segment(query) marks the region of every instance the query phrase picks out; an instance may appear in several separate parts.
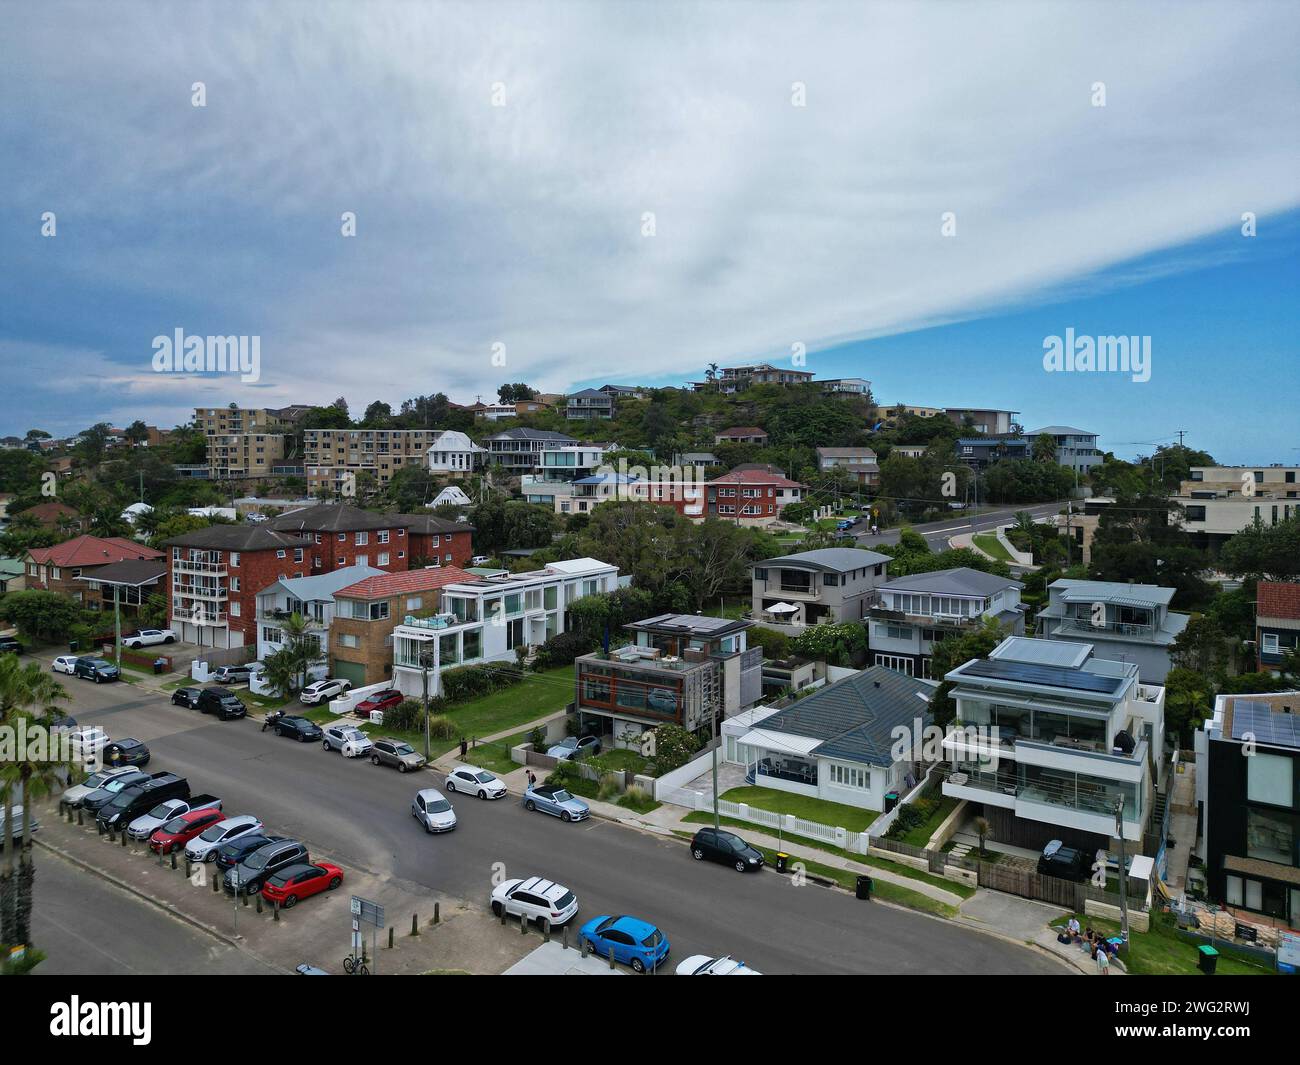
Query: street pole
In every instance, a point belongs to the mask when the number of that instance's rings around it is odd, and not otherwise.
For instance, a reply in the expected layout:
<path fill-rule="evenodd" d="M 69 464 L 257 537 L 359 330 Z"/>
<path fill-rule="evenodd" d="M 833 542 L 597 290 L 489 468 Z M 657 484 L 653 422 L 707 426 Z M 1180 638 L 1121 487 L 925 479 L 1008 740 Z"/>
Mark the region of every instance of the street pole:
<path fill-rule="evenodd" d="M 1126 853 L 1122 816 L 1124 802 L 1123 795 L 1116 798 L 1115 816 L 1116 820 L 1116 833 L 1119 843 L 1119 872 L 1121 916 L 1121 949 L 1127 951 L 1129 936 L 1129 927 L 1127 905 L 1127 873 L 1125 865 Z"/>
<path fill-rule="evenodd" d="M 718 717 L 716 709 L 713 715 L 713 737 L 714 741 L 712 751 L 712 786 L 714 827 L 716 832 L 720 827 L 718 781 L 718 749 L 719 745 L 718 730 Z"/>
<path fill-rule="evenodd" d="M 428 682 L 428 667 L 427 654 L 423 649 L 420 653 L 420 658 L 422 677 L 422 699 L 424 719 L 425 747 L 424 753 L 426 764 L 430 759 L 430 736 Z"/>
<path fill-rule="evenodd" d="M 115 643 L 115 664 L 120 673 L 121 665 L 121 628 L 120 605 L 119 595 L 120 591 L 120 585 L 114 584 Z"/>

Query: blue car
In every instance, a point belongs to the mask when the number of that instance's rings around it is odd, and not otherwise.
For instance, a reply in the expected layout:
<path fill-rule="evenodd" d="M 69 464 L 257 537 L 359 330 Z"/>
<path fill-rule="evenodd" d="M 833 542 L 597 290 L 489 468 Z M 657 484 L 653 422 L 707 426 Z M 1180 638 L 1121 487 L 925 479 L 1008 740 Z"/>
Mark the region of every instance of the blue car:
<path fill-rule="evenodd" d="M 540 785 L 526 789 L 524 799 L 525 808 L 531 811 L 538 810 L 559 817 L 565 822 L 585 820 L 589 815 L 589 807 L 585 802 L 573 796 L 561 786 L 551 785 Z"/>
<path fill-rule="evenodd" d="M 836 526 L 837 530 L 844 530 L 851 529 L 855 523 L 850 519 L 845 519 L 838 521 Z"/>
<path fill-rule="evenodd" d="M 615 961 L 630 965 L 635 972 L 642 973 L 648 968 L 657 968 L 667 957 L 670 947 L 668 938 L 654 925 L 631 916 L 606 916 L 597 917 L 583 925 L 579 934 L 580 940 L 589 944 L 596 954 L 606 957 L 612 955 Z"/>

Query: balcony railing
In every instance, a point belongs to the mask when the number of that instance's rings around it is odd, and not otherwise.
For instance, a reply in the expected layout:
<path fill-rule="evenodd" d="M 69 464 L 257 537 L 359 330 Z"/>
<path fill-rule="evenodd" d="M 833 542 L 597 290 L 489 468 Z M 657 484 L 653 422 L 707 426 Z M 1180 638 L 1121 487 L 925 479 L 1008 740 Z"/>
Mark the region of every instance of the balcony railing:
<path fill-rule="evenodd" d="M 1153 638 L 1155 631 L 1155 624 L 1111 621 L 1093 623 L 1090 619 L 1068 616 L 1057 619 L 1056 633 L 1070 632 L 1084 635 L 1109 634 L 1134 637 Z"/>
<path fill-rule="evenodd" d="M 194 573 L 215 576 L 225 576 L 227 572 L 227 564 L 223 562 L 210 562 L 183 558 L 178 560 L 173 560 L 172 565 L 174 572 Z"/>
<path fill-rule="evenodd" d="M 229 596 L 227 588 L 193 584 L 173 581 L 172 589 L 174 594 L 213 601 L 227 601 Z"/>

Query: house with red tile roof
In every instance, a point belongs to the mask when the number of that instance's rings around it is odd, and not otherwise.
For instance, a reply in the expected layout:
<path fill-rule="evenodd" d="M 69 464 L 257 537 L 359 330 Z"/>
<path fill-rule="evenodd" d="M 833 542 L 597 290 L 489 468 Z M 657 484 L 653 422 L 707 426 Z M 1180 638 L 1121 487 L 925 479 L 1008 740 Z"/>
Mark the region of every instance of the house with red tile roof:
<path fill-rule="evenodd" d="M 768 435 L 761 427 L 751 426 L 739 426 L 726 429 L 715 434 L 715 444 L 732 443 L 742 443 L 764 445 L 768 442 Z"/>
<path fill-rule="evenodd" d="M 738 467 L 713 480 L 706 482 L 706 516 L 732 521 L 738 524 L 763 526 L 777 520 L 786 505 L 800 501 L 804 485 L 791 480 L 772 467 L 756 466 Z"/>
<path fill-rule="evenodd" d="M 1259 671 L 1278 672 L 1286 656 L 1300 646 L 1300 583 L 1288 582 L 1260 581 L 1257 586 L 1256 641 Z"/>
<path fill-rule="evenodd" d="M 50 500 L 30 507 L 19 513 L 25 518 L 29 518 L 49 529 L 62 529 L 74 532 L 80 532 L 84 524 L 82 516 L 76 509 L 60 501 Z M 10 517 L 17 518 L 20 514 L 15 514 Z"/>
<path fill-rule="evenodd" d="M 355 688 L 392 681 L 393 659 L 392 636 L 394 628 L 409 616 L 423 617 L 438 613 L 441 606 L 440 589 L 447 585 L 475 580 L 474 575 L 453 565 L 442 565 L 396 573 L 386 573 L 365 578 L 334 592 L 334 612 L 329 649 L 330 676 L 350 680 Z"/>
<path fill-rule="evenodd" d="M 164 559 L 163 553 L 129 539 L 118 537 L 102 538 L 83 534 L 49 548 L 30 548 L 24 557 L 27 590 L 49 591 L 65 595 L 90 609 L 101 609 L 104 599 L 93 579 L 96 572 L 107 566 L 124 561 L 150 561 Z"/>

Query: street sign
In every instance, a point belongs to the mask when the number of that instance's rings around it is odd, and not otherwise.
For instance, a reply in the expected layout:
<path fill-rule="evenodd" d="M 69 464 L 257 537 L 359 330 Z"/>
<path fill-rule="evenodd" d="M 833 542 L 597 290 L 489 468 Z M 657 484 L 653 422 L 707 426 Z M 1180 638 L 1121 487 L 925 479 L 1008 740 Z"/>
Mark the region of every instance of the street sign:
<path fill-rule="evenodd" d="M 351 896 L 351 912 L 356 920 L 373 926 L 378 929 L 384 928 L 384 908 L 376 903 L 356 896 Z"/>

